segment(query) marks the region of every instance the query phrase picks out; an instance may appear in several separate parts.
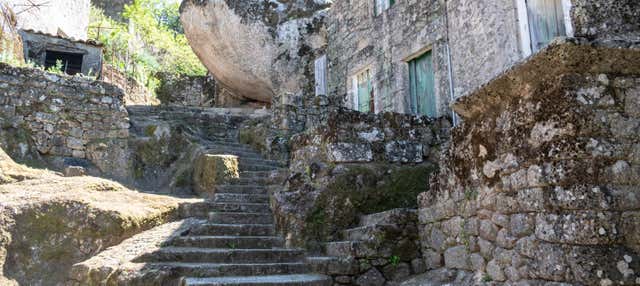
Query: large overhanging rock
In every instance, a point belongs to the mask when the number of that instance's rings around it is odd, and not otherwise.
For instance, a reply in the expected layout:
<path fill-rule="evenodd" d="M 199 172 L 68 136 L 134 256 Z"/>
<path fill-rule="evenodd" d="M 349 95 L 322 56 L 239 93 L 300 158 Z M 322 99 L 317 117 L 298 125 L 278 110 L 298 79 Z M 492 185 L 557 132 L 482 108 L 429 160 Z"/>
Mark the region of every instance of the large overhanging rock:
<path fill-rule="evenodd" d="M 298 93 L 302 91 L 308 82 L 304 75 L 307 64 L 326 43 L 322 24 L 326 9 L 333 0 L 184 0 L 181 6 L 181 18 L 187 38 L 195 52 L 206 66 L 220 82 L 238 94 L 254 100 L 269 102 L 274 94 L 284 92 Z"/>

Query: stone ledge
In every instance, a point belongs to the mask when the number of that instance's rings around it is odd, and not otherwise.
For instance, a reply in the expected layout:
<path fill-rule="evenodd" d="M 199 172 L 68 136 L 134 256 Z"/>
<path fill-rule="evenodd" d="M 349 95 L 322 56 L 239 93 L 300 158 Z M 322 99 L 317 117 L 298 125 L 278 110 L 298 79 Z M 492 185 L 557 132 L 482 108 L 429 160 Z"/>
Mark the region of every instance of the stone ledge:
<path fill-rule="evenodd" d="M 582 39 L 566 39 L 561 41 L 556 41 L 537 54 L 525 60 L 469 94 L 459 98 L 452 104 L 452 108 L 466 121 L 475 120 L 487 117 L 494 117 L 502 111 L 504 107 L 515 98 L 519 97 L 523 94 L 531 94 L 532 90 L 544 89 L 546 83 L 555 81 L 560 75 L 569 74 L 595 74 L 612 73 L 621 76 L 635 74 L 640 74 L 640 49 L 620 49 L 598 46 L 593 43 L 589 43 Z"/>

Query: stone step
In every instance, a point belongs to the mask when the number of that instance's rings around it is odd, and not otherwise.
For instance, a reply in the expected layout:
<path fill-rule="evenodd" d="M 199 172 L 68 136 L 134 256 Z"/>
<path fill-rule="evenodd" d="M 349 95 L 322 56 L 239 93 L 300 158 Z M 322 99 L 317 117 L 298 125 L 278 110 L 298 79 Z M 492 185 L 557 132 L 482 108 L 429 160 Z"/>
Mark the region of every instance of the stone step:
<path fill-rule="evenodd" d="M 271 171 L 243 171 L 245 172 L 240 172 L 240 177 L 243 178 L 269 178 L 274 173 Z"/>
<path fill-rule="evenodd" d="M 249 158 L 239 157 L 239 164 L 244 165 L 264 165 L 277 167 L 281 167 L 284 165 L 283 164 L 277 161 L 272 160 L 264 159 Z"/>
<path fill-rule="evenodd" d="M 249 249 L 261 249 L 284 248 L 284 239 L 274 236 L 184 236 L 182 237 L 178 237 L 167 243 L 167 246 L 186 247 L 211 248 Z"/>
<path fill-rule="evenodd" d="M 217 154 L 228 154 L 235 155 L 241 157 L 246 157 L 242 155 L 245 155 L 248 157 L 253 157 L 262 158 L 262 156 L 259 152 L 252 148 L 247 146 L 239 146 L 225 145 L 221 144 L 219 145 L 209 145 L 205 147 L 206 153 Z"/>
<path fill-rule="evenodd" d="M 325 249 L 324 253 L 328 256 L 341 257 L 365 257 L 367 253 L 372 253 L 372 251 L 367 245 L 366 243 L 359 241 L 339 241 L 335 242 L 329 242 L 324 245 Z M 375 249 L 373 251 L 375 254 Z"/>
<path fill-rule="evenodd" d="M 211 212 L 209 215 L 209 220 L 211 223 L 222 224 L 273 224 L 274 222 L 273 216 L 271 214 L 257 213 L 244 213 L 240 212 L 236 213 L 232 212 Z"/>
<path fill-rule="evenodd" d="M 264 185 L 244 184 L 233 184 L 231 185 L 219 185 L 215 186 L 216 192 L 214 193 L 225 194 L 223 193 L 242 194 L 258 194 L 267 195 L 267 189 Z"/>
<path fill-rule="evenodd" d="M 242 171 L 275 171 L 280 169 L 279 167 L 264 165 L 240 165 L 239 163 L 239 169 Z"/>
<path fill-rule="evenodd" d="M 255 151 L 245 151 L 231 150 L 223 148 L 219 148 L 221 149 L 208 149 L 204 152 L 211 154 L 233 155 L 243 158 L 261 159 L 263 158 L 261 154 L 260 154 Z"/>
<path fill-rule="evenodd" d="M 368 241 L 376 239 L 381 236 L 385 236 L 398 237 L 402 236 L 403 229 L 400 226 L 392 224 L 379 224 L 375 225 L 369 225 L 346 230 L 342 231 L 342 236 L 345 240 L 352 241 Z"/>
<path fill-rule="evenodd" d="M 271 215 L 272 212 L 268 203 L 242 203 L 226 202 L 224 203 L 213 203 L 211 211 L 220 212 L 238 212 L 259 213 L 263 213 Z"/>
<path fill-rule="evenodd" d="M 228 184 L 239 185 L 253 185 L 262 186 L 269 185 L 273 184 L 273 179 L 266 177 L 242 177 L 242 174 L 240 174 L 240 178 L 228 180 Z"/>
<path fill-rule="evenodd" d="M 213 201 L 217 203 L 223 203 L 221 202 L 230 203 L 269 203 L 269 195 L 265 194 L 249 194 L 227 193 L 213 193 Z"/>
<path fill-rule="evenodd" d="M 204 201 L 181 205 L 179 209 L 180 217 L 185 218 L 195 217 L 196 218 L 207 219 L 210 212 L 214 211 L 217 212 L 243 212 L 258 213 L 271 214 L 270 206 L 266 203 L 255 203 L 223 202 Z"/>
<path fill-rule="evenodd" d="M 219 224 L 206 223 L 197 226 L 191 229 L 188 234 L 191 235 L 230 236 L 271 236 L 275 235 L 275 228 L 273 224 Z"/>
<path fill-rule="evenodd" d="M 308 265 L 300 262 L 292 263 L 262 263 L 258 264 L 254 263 L 242 264 L 226 264 L 204 263 L 189 263 L 168 262 L 164 263 L 152 263 L 147 265 L 156 269 L 169 271 L 183 277 L 215 277 L 234 276 L 257 275 L 299 274 L 307 273 L 310 269 Z"/>
<path fill-rule="evenodd" d="M 413 209 L 394 209 L 383 212 L 369 215 L 362 216 L 360 219 L 360 226 L 374 225 L 379 224 L 398 224 L 417 223 L 418 219 L 417 210 Z"/>
<path fill-rule="evenodd" d="M 323 275 L 309 274 L 296 274 L 292 275 L 255 276 L 231 277 L 205 278 L 186 278 L 183 282 L 183 286 L 330 286 L 332 282 L 331 278 Z"/>
<path fill-rule="evenodd" d="M 142 256 L 135 262 L 192 262 L 215 263 L 284 263 L 303 262 L 305 255 L 304 251 L 297 249 L 221 249 L 204 248 L 183 247 L 166 247 Z"/>

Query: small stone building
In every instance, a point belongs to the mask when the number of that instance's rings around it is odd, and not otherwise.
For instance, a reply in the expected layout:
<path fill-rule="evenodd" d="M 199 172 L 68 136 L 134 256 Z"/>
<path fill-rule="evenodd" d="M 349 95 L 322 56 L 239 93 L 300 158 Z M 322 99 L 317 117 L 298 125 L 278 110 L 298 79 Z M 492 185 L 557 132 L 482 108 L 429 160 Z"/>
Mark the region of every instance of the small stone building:
<path fill-rule="evenodd" d="M 316 62 L 317 94 L 336 96 L 343 101 L 343 105 L 356 110 L 375 113 L 388 111 L 426 115 L 436 117 L 450 114 L 449 102 L 476 89 L 522 60 L 536 53 L 555 39 L 561 37 L 582 37 L 602 41 L 633 37 L 633 24 L 638 25 L 637 11 L 639 2 L 628 0 L 623 1 L 605 0 L 590 1 L 582 0 L 504 0 L 488 1 L 466 0 L 352 0 L 334 2 L 327 17 L 328 41 L 326 57 L 320 57 Z"/>
<path fill-rule="evenodd" d="M 68 74 L 73 75 L 80 73 L 84 75 L 99 76 L 102 69 L 102 44 L 91 40 L 78 40 L 57 35 L 48 34 L 31 30 L 22 30 L 19 32 L 23 41 L 25 59 L 45 68 L 54 67 L 59 61 L 62 65 L 62 71 Z"/>

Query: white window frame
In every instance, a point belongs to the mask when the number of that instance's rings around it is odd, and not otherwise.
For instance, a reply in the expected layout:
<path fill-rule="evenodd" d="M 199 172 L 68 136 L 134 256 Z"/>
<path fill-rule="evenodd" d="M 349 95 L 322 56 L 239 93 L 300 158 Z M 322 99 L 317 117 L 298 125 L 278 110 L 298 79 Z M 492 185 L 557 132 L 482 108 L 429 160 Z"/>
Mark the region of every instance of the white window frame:
<path fill-rule="evenodd" d="M 533 52 L 532 48 L 531 37 L 528 13 L 527 4 L 526 0 L 515 0 L 516 2 L 517 17 L 520 36 L 520 41 L 523 57 L 527 57 L 531 56 Z M 562 6 L 563 7 L 564 21 L 567 37 L 574 37 L 574 31 L 571 18 L 571 11 L 572 5 L 571 0 L 561 0 Z"/>
<path fill-rule="evenodd" d="M 314 63 L 315 83 L 315 96 L 327 95 L 327 59 L 326 55 L 322 55 L 316 59 Z"/>
<path fill-rule="evenodd" d="M 391 0 L 372 0 L 370 1 L 374 1 L 374 16 L 379 16 L 379 15 L 383 14 L 384 11 L 388 10 L 391 6 Z"/>
<path fill-rule="evenodd" d="M 351 79 L 352 85 L 351 89 L 352 97 L 353 110 L 359 111 L 359 104 L 358 83 L 358 76 L 364 73 L 368 70 L 370 74 L 371 78 L 371 83 L 373 92 L 375 96 L 376 90 L 373 77 L 374 73 L 374 70 L 372 66 L 367 66 L 358 70 L 354 73 L 352 73 Z M 371 113 L 377 113 L 377 110 L 372 110 Z M 377 104 L 374 104 L 374 108 L 378 108 Z"/>

